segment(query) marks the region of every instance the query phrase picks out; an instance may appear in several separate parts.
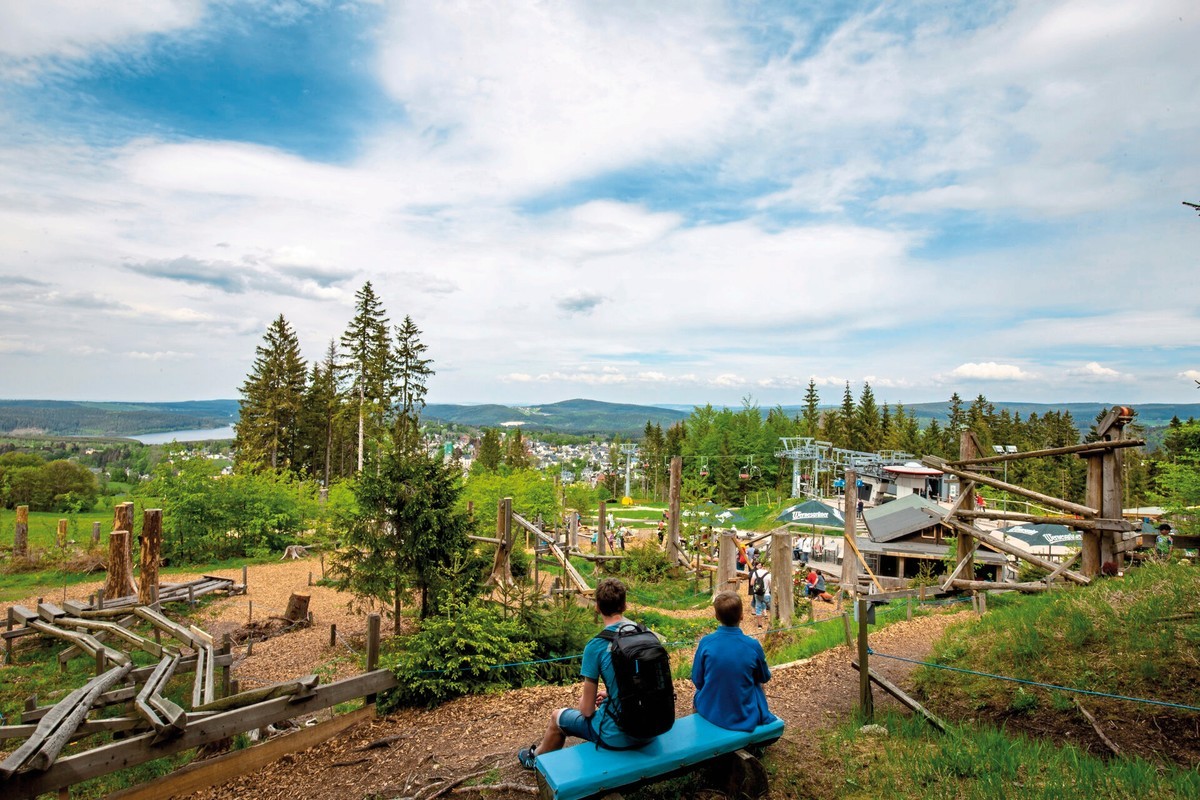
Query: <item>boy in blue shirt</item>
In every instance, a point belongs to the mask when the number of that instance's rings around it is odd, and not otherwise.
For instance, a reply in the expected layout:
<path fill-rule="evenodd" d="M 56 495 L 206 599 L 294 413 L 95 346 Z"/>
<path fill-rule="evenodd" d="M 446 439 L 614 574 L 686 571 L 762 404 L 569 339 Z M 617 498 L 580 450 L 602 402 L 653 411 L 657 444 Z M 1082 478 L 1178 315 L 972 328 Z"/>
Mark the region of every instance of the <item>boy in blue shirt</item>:
<path fill-rule="evenodd" d="M 693 661 L 691 680 L 696 688 L 694 703 L 697 713 L 707 721 L 729 730 L 752 731 L 758 726 L 776 719 L 769 710 L 763 685 L 771 678 L 764 651 L 758 640 L 743 633 L 740 627 L 743 615 L 743 605 L 740 595 L 730 590 L 718 594 L 713 602 L 715 615 L 721 626 L 714 632 L 701 639 Z"/>
<path fill-rule="evenodd" d="M 621 730 L 612 714 L 605 713 L 605 703 L 616 700 L 618 689 L 608 641 L 594 636 L 584 649 L 581 670 L 583 681 L 582 695 L 577 708 L 563 708 L 554 712 L 545 734 L 539 742 L 519 751 L 518 760 L 523 767 L 534 770 L 536 755 L 561 749 L 569 735 L 616 749 L 632 749 L 646 744 L 652 740 L 633 738 Z M 601 581 L 595 590 L 595 602 L 598 613 L 602 616 L 605 629 L 614 631 L 623 624 L 633 624 L 623 616 L 626 608 L 626 587 L 617 579 L 609 578 Z M 601 679 L 606 691 L 598 690 Z"/>

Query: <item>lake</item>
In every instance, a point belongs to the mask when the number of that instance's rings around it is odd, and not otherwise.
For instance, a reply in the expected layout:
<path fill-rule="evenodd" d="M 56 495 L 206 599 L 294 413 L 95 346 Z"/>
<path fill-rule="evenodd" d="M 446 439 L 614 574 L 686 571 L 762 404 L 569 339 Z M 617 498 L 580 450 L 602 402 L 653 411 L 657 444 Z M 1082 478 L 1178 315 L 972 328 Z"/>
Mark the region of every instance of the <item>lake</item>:
<path fill-rule="evenodd" d="M 232 425 L 219 428 L 184 430 L 159 433 L 128 436 L 144 444 L 165 444 L 173 441 L 184 442 L 190 442 L 212 440 L 232 440 L 236 434 Z"/>

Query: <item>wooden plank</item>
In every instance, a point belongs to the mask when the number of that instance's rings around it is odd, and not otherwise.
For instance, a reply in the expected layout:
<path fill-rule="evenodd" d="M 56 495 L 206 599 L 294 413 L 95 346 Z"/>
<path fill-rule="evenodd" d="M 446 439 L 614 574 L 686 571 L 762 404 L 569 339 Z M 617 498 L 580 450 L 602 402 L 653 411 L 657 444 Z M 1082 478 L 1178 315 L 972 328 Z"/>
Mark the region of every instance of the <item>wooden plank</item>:
<path fill-rule="evenodd" d="M 1088 518 L 1101 516 L 1098 509 L 1074 503 L 1027 489 L 1023 487 L 977 473 L 953 468 L 943 459 L 933 456 L 926 456 L 921 460 L 926 465 L 957 476 L 962 480 L 968 480 L 1030 499 L 1051 507 Z"/>
<path fill-rule="evenodd" d="M 135 686 L 127 686 L 122 688 L 103 693 L 92 704 L 95 709 L 131 701 L 136 695 L 137 691 Z M 44 706 L 21 712 L 21 723 L 35 722 L 44 718 L 56 706 Z"/>
<path fill-rule="evenodd" d="M 977 541 L 975 546 L 971 548 L 970 552 L 960 559 L 956 567 L 951 573 L 942 583 L 941 587 L 943 591 L 948 590 L 960 573 L 969 563 L 973 563 L 974 555 L 978 547 Z"/>
<path fill-rule="evenodd" d="M 988 581 L 983 581 L 956 579 L 950 583 L 957 588 L 975 591 L 994 591 L 1009 590 L 1027 593 L 1045 592 L 1052 587 L 1045 582 L 1019 583 L 1000 583 Z"/>
<path fill-rule="evenodd" d="M 18 622 L 26 626 L 31 621 L 39 619 L 39 615 L 35 612 L 21 605 L 14 605 L 10 607 L 9 614 Z"/>
<path fill-rule="evenodd" d="M 186 766 L 158 779 L 108 795 L 105 800 L 159 800 L 166 797 L 181 797 L 228 782 L 234 778 L 251 773 L 272 763 L 287 755 L 303 751 L 330 740 L 360 723 L 375 718 L 375 708 L 367 707 L 337 717 L 332 720 L 282 736 L 276 737 L 258 745 Z"/>
<path fill-rule="evenodd" d="M 1015 556 L 1049 571 L 1053 571 L 1059 564 L 1029 553 L 1013 545 L 991 536 L 986 532 L 949 518 L 944 521 L 956 530 L 976 538 L 982 543 L 999 551 Z M 1090 583 L 1090 579 L 1073 571 L 1065 570 L 1062 574 L 1074 582 L 1086 585 Z"/>
<path fill-rule="evenodd" d="M 204 701 L 204 682 L 207 675 L 207 671 L 205 665 L 206 656 L 211 651 L 206 647 L 201 646 L 197 651 L 197 659 L 192 693 L 191 704 L 193 708 L 200 706 Z"/>
<path fill-rule="evenodd" d="M 162 658 L 163 652 L 162 646 L 135 633 L 115 623 L 69 617 L 65 617 L 58 620 L 58 625 L 68 627 L 99 631 L 115 636 L 123 640 L 137 648 L 158 658 Z M 95 640 L 100 641 L 97 635 Z"/>
<path fill-rule="evenodd" d="M 290 681 L 278 683 L 207 702 L 200 706 L 195 707 L 192 711 L 223 711 L 235 708 L 239 708 L 279 697 L 292 696 L 299 694 L 311 694 L 319 684 L 319 677 L 314 674 Z"/>
<path fill-rule="evenodd" d="M 0 765 L 0 777 L 11 777 L 16 770 L 27 763 L 32 770 L 43 771 L 51 765 L 90 711 L 93 701 L 114 684 L 124 679 L 133 667 L 129 662 L 90 680 L 85 686 L 73 692 L 41 720 L 35 733 Z"/>
<path fill-rule="evenodd" d="M 1135 439 L 1124 439 L 1112 441 L 1100 441 L 1067 446 L 989 456 L 955 460 L 948 463 L 956 467 L 985 465 L 1010 461 L 1041 457 L 1074 454 L 1081 454 L 1108 452 L 1118 448 L 1137 447 L 1146 445 L 1145 440 Z"/>
<path fill-rule="evenodd" d="M 18 773 L 0 786 L 6 793 L 6 800 L 23 800 L 95 777 L 226 738 L 241 732 L 322 709 L 394 687 L 397 680 L 389 670 L 375 671 L 320 687 L 311 697 L 293 704 L 285 697 L 204 718 L 201 724 L 189 724 L 181 736 L 152 745 L 154 734 L 148 733 L 122 740 L 78 754 L 61 758 L 44 773 Z"/>
<path fill-rule="evenodd" d="M 73 738 L 77 738 L 98 733 L 133 730 L 144 725 L 144 719 L 136 717 L 118 717 L 85 721 L 76 729 Z M 36 731 L 37 723 L 0 726 L 0 740 L 29 737 Z"/>
<path fill-rule="evenodd" d="M 44 602 L 38 604 L 37 609 L 39 617 L 47 622 L 54 623 L 61 618 L 67 616 L 66 612 L 62 608 L 52 603 Z"/>
<path fill-rule="evenodd" d="M 151 624 L 158 629 L 190 647 L 198 648 L 203 642 L 186 628 L 170 620 L 160 613 L 148 607 L 142 606 L 134 609 L 134 613 Z"/>
<path fill-rule="evenodd" d="M 998 510 L 960 510 L 955 516 L 966 519 L 979 519 L 1002 520 L 1035 524 L 1059 524 L 1079 530 L 1106 530 L 1123 531 L 1132 530 L 1133 524 L 1123 519 L 1109 519 L 1101 518 L 1085 519 L 1069 516 L 1055 516 L 1039 515 L 1020 512 L 1009 512 Z"/>
<path fill-rule="evenodd" d="M 868 667 L 867 671 L 870 681 L 879 686 L 890 694 L 907 707 L 923 716 L 940 732 L 945 733 L 947 727 L 939 718 L 889 680 Z M 851 664 L 856 671 L 861 669 L 858 660 L 852 660 Z"/>
<path fill-rule="evenodd" d="M 878 579 L 867 564 L 863 556 L 854 541 L 854 537 L 847 537 L 844 542 L 849 546 L 868 575 L 877 588 L 881 593 L 885 591 Z"/>

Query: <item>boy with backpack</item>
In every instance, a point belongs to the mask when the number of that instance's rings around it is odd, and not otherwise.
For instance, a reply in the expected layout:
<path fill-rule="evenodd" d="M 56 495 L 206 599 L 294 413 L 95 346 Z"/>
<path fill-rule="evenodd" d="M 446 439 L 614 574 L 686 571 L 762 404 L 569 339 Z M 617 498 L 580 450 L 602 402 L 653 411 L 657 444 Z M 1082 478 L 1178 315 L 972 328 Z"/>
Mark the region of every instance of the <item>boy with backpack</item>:
<path fill-rule="evenodd" d="M 613 750 L 634 749 L 646 745 L 656 736 L 669 730 L 674 721 L 674 691 L 668 654 L 654 633 L 624 617 L 626 606 L 626 588 L 620 580 L 609 578 L 601 581 L 595 590 L 595 603 L 605 627 L 584 649 L 581 670 L 583 681 L 582 695 L 577 708 L 565 708 L 555 711 L 542 740 L 518 752 L 518 760 L 523 767 L 534 770 L 537 755 L 561 749 L 570 735 Z M 604 692 L 599 689 L 599 681 L 604 683 Z"/>
<path fill-rule="evenodd" d="M 691 678 L 695 688 L 694 705 L 698 714 L 712 724 L 729 730 L 752 731 L 758 726 L 774 720 L 774 715 L 769 711 L 763 686 L 771 677 L 762 646 L 757 639 L 747 635 L 740 628 L 743 612 L 742 600 L 736 592 L 725 591 L 718 594 L 713 602 L 715 615 L 720 624 L 719 628 L 701 639 L 694 656 Z"/>

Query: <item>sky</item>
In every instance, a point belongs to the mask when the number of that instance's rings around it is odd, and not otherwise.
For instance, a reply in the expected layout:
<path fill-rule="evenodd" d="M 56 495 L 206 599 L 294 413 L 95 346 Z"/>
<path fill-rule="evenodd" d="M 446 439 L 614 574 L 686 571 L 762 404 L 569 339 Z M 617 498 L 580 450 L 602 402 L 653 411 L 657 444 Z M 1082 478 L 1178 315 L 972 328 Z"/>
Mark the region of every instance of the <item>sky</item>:
<path fill-rule="evenodd" d="M 307 359 L 317 361 L 351 321 L 355 293 L 369 280 L 393 323 L 412 317 L 434 362 L 429 402 L 541 404 L 578 397 L 628 403 L 799 404 L 811 379 L 827 404 L 869 382 L 879 402 L 927 402 L 983 394 L 993 401 L 1200 402 L 1200 216 L 1182 201 L 1200 202 L 1200 7 L 1192 0 L 801 2 L 377 2 L 342 0 L 17 0 L 0 4 L 0 398 L 156 401 L 236 397 L 270 322 L 281 314 L 293 325 Z"/>

